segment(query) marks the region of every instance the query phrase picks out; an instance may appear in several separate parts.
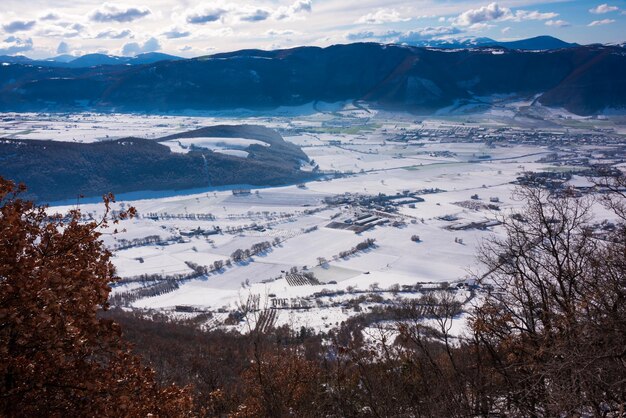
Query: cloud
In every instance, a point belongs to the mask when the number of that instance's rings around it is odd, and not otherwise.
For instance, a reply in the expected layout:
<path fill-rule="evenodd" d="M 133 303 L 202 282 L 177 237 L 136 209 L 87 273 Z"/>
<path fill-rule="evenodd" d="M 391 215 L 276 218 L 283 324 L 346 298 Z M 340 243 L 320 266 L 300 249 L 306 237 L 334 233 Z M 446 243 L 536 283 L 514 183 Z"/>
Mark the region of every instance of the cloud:
<path fill-rule="evenodd" d="M 288 7 L 282 7 L 278 8 L 274 14 L 274 18 L 277 20 L 291 20 L 297 18 L 297 15 L 304 13 L 308 13 L 312 12 L 312 0 L 297 0 Z"/>
<path fill-rule="evenodd" d="M 411 19 L 409 18 L 402 18 L 398 12 L 394 9 L 388 10 L 384 9 L 380 9 L 375 12 L 370 13 L 359 18 L 355 23 L 360 24 L 378 24 L 408 21 Z"/>
<path fill-rule="evenodd" d="M 483 31 L 494 27 L 495 25 L 490 24 L 482 22 L 481 23 L 477 23 L 473 24 L 468 27 L 467 26 L 467 30 L 475 32 L 479 31 Z"/>
<path fill-rule="evenodd" d="M 50 21 L 59 20 L 60 18 L 61 17 L 57 14 L 53 12 L 49 12 L 44 15 L 40 17 L 39 18 L 40 21 Z"/>
<path fill-rule="evenodd" d="M 133 36 L 132 31 L 128 29 L 123 30 L 119 31 L 112 29 L 108 29 L 108 30 L 98 33 L 96 36 L 97 39 L 117 39 L 132 38 Z"/>
<path fill-rule="evenodd" d="M 391 30 L 383 31 L 377 31 L 363 30 L 365 31 L 350 32 L 345 35 L 345 38 L 352 41 L 367 40 L 376 40 L 382 42 L 397 42 L 398 38 L 402 36 L 405 33 L 398 31 Z"/>
<path fill-rule="evenodd" d="M 48 37 L 67 38 L 71 38 L 81 36 L 83 31 L 85 30 L 85 26 L 79 23 L 63 22 L 59 22 L 52 26 L 48 26 L 41 30 L 37 32 L 37 36 Z"/>
<path fill-rule="evenodd" d="M 603 14 L 619 10 L 620 9 L 616 6 L 611 6 L 605 3 L 606 4 L 601 4 L 593 8 L 589 9 L 589 12 L 593 14 Z"/>
<path fill-rule="evenodd" d="M 56 51 L 57 53 L 63 55 L 63 54 L 67 54 L 70 52 L 70 48 L 68 44 L 65 42 L 63 41 L 59 43 L 59 44 Z"/>
<path fill-rule="evenodd" d="M 502 29 L 501 32 L 501 33 L 505 34 L 511 30 L 511 27 L 506 27 Z"/>
<path fill-rule="evenodd" d="M 555 27 L 568 27 L 572 25 L 568 22 L 563 20 L 549 20 L 545 22 L 545 25 Z"/>
<path fill-rule="evenodd" d="M 69 30 L 77 31 L 81 31 L 85 29 L 85 26 L 79 23 L 66 22 L 62 22 L 57 24 L 59 26 L 65 28 Z"/>
<path fill-rule="evenodd" d="M 350 32 L 345 35 L 346 39 L 353 41 L 366 39 L 381 38 L 383 37 L 383 35 L 375 33 L 372 31 L 360 31 L 358 32 Z"/>
<path fill-rule="evenodd" d="M 559 16 L 559 13 L 548 12 L 544 13 L 536 11 L 532 11 L 518 10 L 511 18 L 507 18 L 507 20 L 511 20 L 517 22 L 529 20 L 544 20 L 553 19 Z"/>
<path fill-rule="evenodd" d="M 33 42 L 31 38 L 24 39 L 13 36 L 10 36 L 0 43 L 0 55 L 10 55 L 15 54 L 21 52 L 31 51 L 33 48 Z"/>
<path fill-rule="evenodd" d="M 311 12 L 312 10 L 312 1 L 310 0 L 299 0 L 292 4 L 291 8 L 294 13 L 307 12 Z"/>
<path fill-rule="evenodd" d="M 173 27 L 163 33 L 163 37 L 164 36 L 169 39 L 176 39 L 183 38 L 187 37 L 191 35 L 190 31 L 183 30 L 176 27 Z"/>
<path fill-rule="evenodd" d="M 615 20 L 611 19 L 605 19 L 601 20 L 597 20 L 593 21 L 586 26 L 590 26 L 589 27 L 611 24 L 615 22 Z"/>
<path fill-rule="evenodd" d="M 470 9 L 460 14 L 454 21 L 455 24 L 462 26 L 469 26 L 473 24 L 497 20 L 504 18 L 511 15 L 511 10 L 507 8 L 501 7 L 495 2 L 477 9 Z"/>
<path fill-rule="evenodd" d="M 438 26 L 434 27 L 428 27 L 420 28 L 403 33 L 399 38 L 398 41 L 404 43 L 409 43 L 419 41 L 430 40 L 446 36 L 459 34 L 463 32 L 462 30 L 456 27 L 444 26 Z"/>
<path fill-rule="evenodd" d="M 36 21 L 32 20 L 33 21 L 14 21 L 3 25 L 2 27 L 5 32 L 9 33 L 13 33 L 22 31 L 26 31 L 32 29 L 36 25 Z"/>
<path fill-rule="evenodd" d="M 453 24 L 460 26 L 472 26 L 475 28 L 480 27 L 476 24 L 481 24 L 493 21 L 513 21 L 518 22 L 532 20 L 546 20 L 553 19 L 559 16 L 559 13 L 521 10 L 513 11 L 508 8 L 499 6 L 495 1 L 486 6 L 481 7 L 477 9 L 471 9 L 464 12 L 452 20 Z"/>
<path fill-rule="evenodd" d="M 345 35 L 346 39 L 354 41 L 361 40 L 377 40 L 381 42 L 406 43 L 412 43 L 431 40 L 462 33 L 464 31 L 457 27 L 447 26 L 429 26 L 404 32 L 391 30 L 385 31 L 367 31 L 352 32 Z"/>
<path fill-rule="evenodd" d="M 274 37 L 279 36 L 287 36 L 298 35 L 302 33 L 296 31 L 290 30 L 281 30 L 271 29 L 265 32 L 265 36 L 270 36 Z"/>
<path fill-rule="evenodd" d="M 125 7 L 121 5 L 106 3 L 104 3 L 101 7 L 93 11 L 90 16 L 90 19 L 97 22 L 131 22 L 151 14 L 150 9 L 143 7 Z"/>
<path fill-rule="evenodd" d="M 215 8 L 213 9 L 203 9 L 192 13 L 187 15 L 186 19 L 187 23 L 194 24 L 201 24 L 213 22 L 220 20 L 228 13 L 226 10 L 219 8 Z"/>
<path fill-rule="evenodd" d="M 125 56 L 133 56 L 138 55 L 144 53 L 154 52 L 160 50 L 161 46 L 159 42 L 156 38 L 152 37 L 142 44 L 135 42 L 125 44 L 122 49 L 122 54 Z"/>
<path fill-rule="evenodd" d="M 259 9 L 253 11 L 243 15 L 240 18 L 241 21 L 254 22 L 262 21 L 267 19 L 270 15 L 271 13 L 265 10 Z"/>

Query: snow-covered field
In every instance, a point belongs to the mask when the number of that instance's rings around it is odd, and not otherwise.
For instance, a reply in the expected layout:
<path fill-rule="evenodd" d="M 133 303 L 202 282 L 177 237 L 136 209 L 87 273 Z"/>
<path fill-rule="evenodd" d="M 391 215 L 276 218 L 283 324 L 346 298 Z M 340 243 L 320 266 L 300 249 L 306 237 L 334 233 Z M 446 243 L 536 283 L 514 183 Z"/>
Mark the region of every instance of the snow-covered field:
<path fill-rule="evenodd" d="M 251 145 L 269 146 L 269 144 L 261 141 L 241 138 L 198 137 L 196 138 L 183 138 L 162 142 L 162 144 L 168 146 L 172 152 L 182 153 L 186 153 L 195 148 L 207 149 L 231 155 L 247 157 L 247 152 L 243 151 Z"/>
<path fill-rule="evenodd" d="M 489 115 L 480 120 L 458 117 L 416 119 L 413 115 L 376 113 L 349 106 L 340 109 L 321 106 L 321 111 L 302 116 L 278 115 L 248 119 L 111 115 L 88 115 L 65 122 L 53 117 L 16 115 L 0 124 L 0 133 L 10 137 L 91 141 L 128 135 L 158 137 L 216 123 L 256 123 L 279 129 L 287 140 L 300 146 L 323 172 L 341 174 L 303 185 L 254 189 L 247 195 L 235 195 L 229 190 L 199 190 L 196 194 L 148 198 L 121 202 L 136 207 L 139 217 L 121 223 L 124 232 L 104 235 L 105 243 L 114 250 L 114 261 L 120 276 L 131 281 L 114 287 L 114 295 L 138 289 L 133 279 L 143 274 L 166 276 L 193 274 L 195 266 L 207 266 L 208 273 L 180 281 L 178 289 L 132 302 L 134 308 L 173 310 L 181 306 L 223 314 L 236 310 L 252 295 L 259 295 L 262 307 L 280 303 L 278 323 L 322 329 L 334 326 L 356 313 L 340 305 L 340 300 L 320 302 L 319 292 L 375 292 L 385 297 L 394 286 L 457 284 L 481 272 L 475 256 L 482 241 L 501 231 L 491 223 L 481 230 L 470 225 L 491 221 L 522 204 L 512 199 L 513 183 L 523 172 L 550 169 L 551 165 L 540 160 L 552 152 L 548 146 L 528 143 L 497 145 L 482 133 L 470 137 L 464 136 L 468 129 L 503 126 L 502 120 Z M 175 140 L 166 143 L 174 152 L 185 152 L 193 145 L 244 157 L 246 147 L 259 141 L 236 138 L 196 138 Z M 356 196 L 393 195 L 416 192 L 424 201 L 397 205 L 390 212 L 358 205 Z M 331 228 L 329 224 L 357 218 L 367 212 L 387 222 L 357 234 L 350 230 Z M 237 249 L 246 250 L 266 241 L 269 249 L 211 272 L 214 262 L 226 262 Z M 285 276 L 292 268 L 301 273 L 313 273 L 320 284 L 290 285 Z M 370 238 L 376 241 L 373 247 L 341 258 L 339 254 Z M 85 203 L 80 209 L 97 217 L 103 206 Z M 349 197 L 343 204 L 327 203 L 326 198 Z M 415 138 L 400 138 L 410 130 L 420 131 Z M 158 237 L 158 242 L 142 243 L 146 237 Z M 581 185 L 585 180 L 577 177 L 571 181 Z M 425 189 L 439 189 L 437 193 L 425 193 Z M 68 207 L 54 207 L 62 212 Z"/>

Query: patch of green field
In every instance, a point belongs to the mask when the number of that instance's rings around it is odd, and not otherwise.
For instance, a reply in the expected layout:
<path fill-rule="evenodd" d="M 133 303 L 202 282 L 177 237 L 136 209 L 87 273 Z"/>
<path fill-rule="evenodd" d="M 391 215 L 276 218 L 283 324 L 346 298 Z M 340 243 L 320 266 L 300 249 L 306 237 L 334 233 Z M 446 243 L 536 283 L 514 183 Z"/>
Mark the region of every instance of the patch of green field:
<path fill-rule="evenodd" d="M 27 135 L 35 131 L 33 130 L 35 129 L 28 129 L 24 130 L 12 133 L 4 137 L 6 138 L 17 139 L 18 136 Z"/>
<path fill-rule="evenodd" d="M 383 126 L 380 124 L 368 124 L 364 125 L 360 125 L 345 127 L 327 127 L 313 128 L 310 132 L 318 133 L 335 134 L 352 135 L 356 135 L 365 132 L 371 132 Z"/>

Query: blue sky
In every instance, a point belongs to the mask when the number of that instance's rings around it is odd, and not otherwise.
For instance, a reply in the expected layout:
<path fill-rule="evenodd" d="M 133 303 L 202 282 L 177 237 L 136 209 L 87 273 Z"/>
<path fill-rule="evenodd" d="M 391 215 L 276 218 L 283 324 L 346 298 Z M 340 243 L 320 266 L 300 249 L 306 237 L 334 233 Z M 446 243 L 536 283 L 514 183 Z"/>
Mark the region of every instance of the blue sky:
<path fill-rule="evenodd" d="M 511 40 L 548 34 L 573 43 L 626 43 L 626 0 L 606 1 L 564 1 L 510 0 L 495 1 L 451 0 L 267 0 L 230 1 L 152 0 L 103 3 L 97 0 L 26 0 L 29 6 L 24 8 L 25 0 L 0 0 L 0 54 L 20 54 L 35 58 L 44 58 L 61 54 L 79 55 L 95 52 L 128 55 L 157 51 L 188 57 L 245 48 L 277 49 L 303 45 L 324 46 L 358 41 L 399 42 L 445 38 L 489 37 L 499 40 Z"/>

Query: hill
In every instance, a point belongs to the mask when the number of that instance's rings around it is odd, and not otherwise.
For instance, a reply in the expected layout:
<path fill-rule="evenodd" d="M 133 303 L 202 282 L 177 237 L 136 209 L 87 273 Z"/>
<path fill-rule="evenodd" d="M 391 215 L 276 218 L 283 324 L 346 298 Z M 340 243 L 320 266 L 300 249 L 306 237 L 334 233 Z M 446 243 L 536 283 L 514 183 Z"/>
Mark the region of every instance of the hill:
<path fill-rule="evenodd" d="M 61 55 L 42 60 L 34 60 L 27 57 L 18 55 L 16 56 L 0 56 L 0 63 L 15 64 L 21 64 L 34 66 L 58 68 L 82 68 L 98 66 L 133 65 L 140 65 L 151 64 L 162 61 L 166 61 L 181 60 L 182 58 L 171 55 L 154 52 L 141 54 L 131 57 L 116 56 L 98 53 L 88 54 L 77 57 L 70 55 Z"/>
<path fill-rule="evenodd" d="M 626 56 L 620 46 L 579 46 L 538 52 L 494 47 L 449 50 L 369 43 L 324 47 L 305 47 L 273 51 L 244 50 L 187 60 L 165 61 L 139 66 L 120 65 L 91 68 L 46 68 L 17 64 L 0 66 L 0 111 L 66 110 L 181 111 L 189 109 L 218 110 L 242 108 L 255 109 L 271 109 L 281 106 L 297 106 L 318 100 L 327 102 L 362 100 L 374 106 L 413 111 L 430 111 L 451 105 L 456 101 L 481 96 L 504 94 L 527 98 L 538 96 L 542 104 L 562 107 L 577 114 L 594 114 L 608 108 L 622 108 L 626 106 Z"/>
<path fill-rule="evenodd" d="M 299 162 L 309 160 L 297 146 L 285 142 L 280 135 L 262 126 L 238 126 L 206 128 L 166 138 L 161 140 L 198 136 L 208 136 L 226 130 L 234 137 L 245 137 L 269 143 L 269 147 L 254 145 L 248 147 L 249 157 L 244 158 L 216 153 L 206 149 L 196 149 L 184 154 L 171 152 L 169 148 L 154 140 L 131 138 L 86 144 L 55 141 L 0 139 L 0 176 L 29 185 L 28 197 L 41 201 L 54 201 L 74 198 L 81 194 L 87 196 L 97 196 L 108 192 L 119 193 L 148 190 L 175 190 L 211 186 L 246 184 L 261 186 L 268 185 L 277 185 L 306 180 L 314 175 L 299 170 Z"/>
<path fill-rule="evenodd" d="M 436 48 L 449 49 L 465 49 L 485 47 L 498 47 L 510 49 L 529 50 L 550 50 L 575 47 L 581 45 L 566 42 L 554 37 L 548 36 L 539 36 L 531 38 L 514 41 L 497 41 L 493 39 L 484 37 L 463 38 L 459 39 L 452 38 L 448 39 L 438 40 L 419 41 L 410 43 L 412 46 Z"/>

